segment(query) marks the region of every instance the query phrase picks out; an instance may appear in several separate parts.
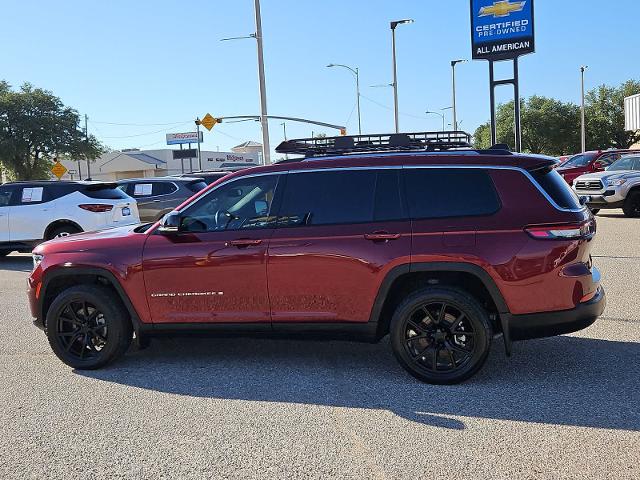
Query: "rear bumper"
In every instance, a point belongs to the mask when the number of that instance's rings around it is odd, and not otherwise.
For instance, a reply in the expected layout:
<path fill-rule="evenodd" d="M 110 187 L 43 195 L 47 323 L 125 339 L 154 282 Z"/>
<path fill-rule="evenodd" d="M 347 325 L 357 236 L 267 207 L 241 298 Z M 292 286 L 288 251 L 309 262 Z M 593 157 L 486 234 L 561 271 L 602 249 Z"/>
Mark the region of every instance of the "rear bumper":
<path fill-rule="evenodd" d="M 606 297 L 604 289 L 600 286 L 592 299 L 579 305 L 575 309 L 561 311 L 519 315 L 506 315 L 507 324 L 511 341 L 522 340 L 560 335 L 581 330 L 593 324 L 598 317 L 603 313 L 606 305 Z"/>

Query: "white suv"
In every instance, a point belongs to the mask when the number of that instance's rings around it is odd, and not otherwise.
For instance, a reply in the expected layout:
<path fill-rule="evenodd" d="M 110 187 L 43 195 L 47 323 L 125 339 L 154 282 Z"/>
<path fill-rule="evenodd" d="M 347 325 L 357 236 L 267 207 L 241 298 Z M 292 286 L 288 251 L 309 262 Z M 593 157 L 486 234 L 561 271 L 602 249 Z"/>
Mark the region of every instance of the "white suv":
<path fill-rule="evenodd" d="M 39 242 L 84 231 L 92 231 L 140 223 L 136 201 L 120 190 L 115 183 L 59 181 L 31 181 L 0 184 L 0 256 L 4 256 L 13 251 L 28 252 Z"/>

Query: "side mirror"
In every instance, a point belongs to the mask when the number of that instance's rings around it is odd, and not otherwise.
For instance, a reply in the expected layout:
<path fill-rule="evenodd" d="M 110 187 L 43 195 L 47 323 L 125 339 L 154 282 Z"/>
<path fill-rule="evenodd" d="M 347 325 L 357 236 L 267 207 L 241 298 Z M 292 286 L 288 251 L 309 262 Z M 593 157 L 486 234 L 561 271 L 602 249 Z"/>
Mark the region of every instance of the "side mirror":
<path fill-rule="evenodd" d="M 160 223 L 158 230 L 159 232 L 168 233 L 176 233 L 180 231 L 182 223 L 182 215 L 178 212 L 171 212 L 164 216 Z"/>

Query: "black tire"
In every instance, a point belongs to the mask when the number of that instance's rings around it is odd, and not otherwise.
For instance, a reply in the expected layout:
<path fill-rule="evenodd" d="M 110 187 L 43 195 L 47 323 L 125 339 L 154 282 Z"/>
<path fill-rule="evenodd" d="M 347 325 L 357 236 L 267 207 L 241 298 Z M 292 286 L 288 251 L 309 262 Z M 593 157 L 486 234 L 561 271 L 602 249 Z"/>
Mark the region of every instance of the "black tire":
<path fill-rule="evenodd" d="M 391 343 L 394 354 L 401 365 L 413 376 L 425 382 L 433 384 L 454 384 L 462 382 L 477 373 L 486 361 L 490 349 L 493 333 L 487 313 L 475 298 L 456 288 L 436 287 L 416 291 L 406 298 L 397 308 L 392 318 L 390 328 Z"/>
<path fill-rule="evenodd" d="M 627 197 L 625 201 L 623 206 L 623 210 L 624 214 L 628 217 L 635 218 L 640 217 L 640 191 L 632 191 Z"/>
<path fill-rule="evenodd" d="M 72 287 L 62 292 L 55 298 L 46 315 L 46 331 L 50 346 L 58 358 L 66 364 L 77 369 L 97 369 L 114 361 L 123 355 L 129 347 L 132 337 L 132 327 L 128 313 L 116 296 L 107 288 L 96 285 L 81 285 Z"/>
<path fill-rule="evenodd" d="M 9 250 L 0 250 L 0 258 L 5 257 L 11 253 L 13 251 Z"/>
<path fill-rule="evenodd" d="M 63 237 L 74 234 L 82 232 L 80 228 L 70 224 L 65 224 L 51 230 L 48 234 L 46 240 L 50 240 L 56 238 Z"/>
<path fill-rule="evenodd" d="M 597 215 L 600 210 L 599 208 L 590 208 L 591 213 L 595 216 L 596 215 Z"/>

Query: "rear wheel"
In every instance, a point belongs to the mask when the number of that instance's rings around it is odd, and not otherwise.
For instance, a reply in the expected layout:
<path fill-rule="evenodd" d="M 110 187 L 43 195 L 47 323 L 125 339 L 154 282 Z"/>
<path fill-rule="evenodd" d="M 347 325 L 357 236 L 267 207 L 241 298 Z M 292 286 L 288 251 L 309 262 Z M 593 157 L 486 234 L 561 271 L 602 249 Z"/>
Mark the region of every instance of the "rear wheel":
<path fill-rule="evenodd" d="M 483 365 L 488 355 L 493 335 L 491 325 L 486 312 L 474 298 L 460 290 L 452 288 L 431 288 L 415 292 L 399 305 L 391 320 L 390 333 L 393 352 L 401 365 L 410 373 L 417 378 L 428 383 L 439 384 L 453 384 L 461 382 L 475 374 Z"/>
<path fill-rule="evenodd" d="M 123 355 L 129 347 L 132 337 L 132 328 L 128 314 L 116 296 L 107 288 L 95 285 L 84 285 L 69 288 L 58 295 L 51 305 L 46 316 L 46 330 L 49 342 L 54 352 L 65 364 L 77 369 L 97 369 L 112 362 Z"/>
<path fill-rule="evenodd" d="M 55 238 L 59 238 L 69 236 L 69 235 L 82 232 L 80 228 L 70 224 L 64 224 L 51 230 L 48 234 L 46 240 L 50 240 Z"/>
<path fill-rule="evenodd" d="M 623 210 L 625 216 L 630 217 L 640 217 L 640 191 L 635 191 L 630 193 L 624 203 Z"/>

